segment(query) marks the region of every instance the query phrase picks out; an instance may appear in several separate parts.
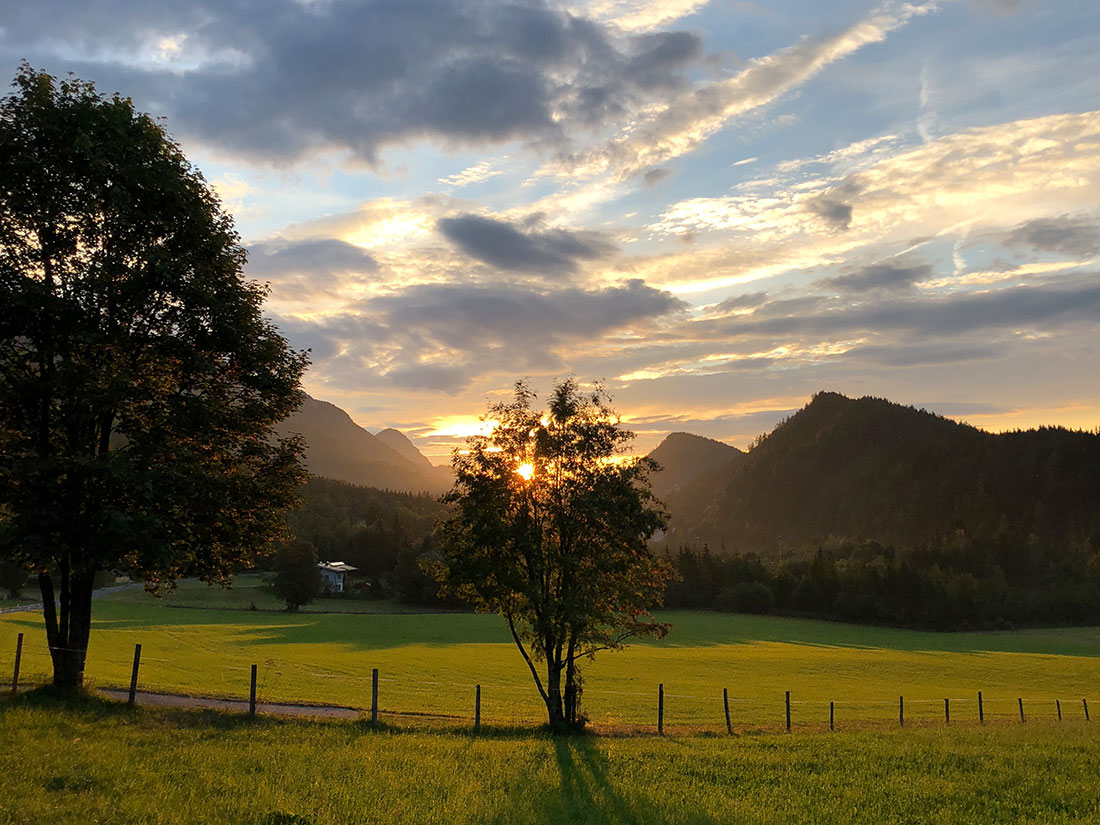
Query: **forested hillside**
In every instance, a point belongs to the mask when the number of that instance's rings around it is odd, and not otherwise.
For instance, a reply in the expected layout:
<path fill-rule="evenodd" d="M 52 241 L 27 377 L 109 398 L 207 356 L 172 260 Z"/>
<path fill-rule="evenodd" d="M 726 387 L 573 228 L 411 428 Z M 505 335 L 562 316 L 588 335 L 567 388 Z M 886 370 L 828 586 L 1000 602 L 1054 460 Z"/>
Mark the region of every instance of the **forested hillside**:
<path fill-rule="evenodd" d="M 648 455 L 660 465 L 661 469 L 650 476 L 653 491 L 662 501 L 706 475 L 722 469 L 743 458 L 744 454 L 736 448 L 722 442 L 683 432 L 676 432 L 669 435 Z"/>
<path fill-rule="evenodd" d="M 321 560 L 341 560 L 357 568 L 356 581 L 370 583 L 364 594 L 374 598 L 398 597 L 413 603 L 435 604 L 436 587 L 419 568 L 419 558 L 433 550 L 432 534 L 435 523 L 445 514 L 445 507 L 433 495 L 403 493 L 357 486 L 330 479 L 315 477 L 302 486 L 300 506 L 288 513 L 288 521 L 294 537 L 314 544 Z"/>
<path fill-rule="evenodd" d="M 740 460 L 668 497 L 673 517 L 669 546 L 706 544 L 718 552 L 753 552 L 769 558 L 827 539 L 869 540 L 911 547 L 962 531 L 971 537 L 1029 539 L 1054 548 L 1075 541 L 1100 540 L 1100 435 L 1054 428 L 993 434 L 925 412 L 874 398 L 851 399 L 832 393 L 819 393 L 809 405 L 776 428 Z"/>
<path fill-rule="evenodd" d="M 667 497 L 674 517 L 665 546 L 681 577 L 667 589 L 667 606 L 797 615 L 945 629 L 1100 622 L 1100 435 L 1054 428 L 993 434 L 919 410 L 872 398 L 853 399 L 823 392 L 738 459 Z"/>

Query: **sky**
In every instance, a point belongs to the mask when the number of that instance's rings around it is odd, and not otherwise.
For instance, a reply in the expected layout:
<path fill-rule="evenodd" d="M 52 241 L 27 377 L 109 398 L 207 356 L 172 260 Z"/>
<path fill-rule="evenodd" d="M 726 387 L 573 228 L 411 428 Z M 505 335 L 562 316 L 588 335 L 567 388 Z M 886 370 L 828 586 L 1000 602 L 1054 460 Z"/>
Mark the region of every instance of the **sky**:
<path fill-rule="evenodd" d="M 678 429 L 745 446 L 823 390 L 890 398 L 996 431 L 1042 425 L 1100 428 L 1100 2 L 1060 0 L 770 0 L 521 0 L 511 3 L 470 0 L 210 0 L 191 3 L 142 0 L 0 1 L 0 63 L 13 78 L 21 60 L 57 76 L 72 72 L 158 116 L 219 194 L 250 252 L 245 274 L 271 284 L 266 312 L 295 347 L 312 350 L 306 391 L 342 407 L 367 429 L 399 428 L 438 464 L 476 427 L 488 404 L 507 397 L 518 378 L 544 393 L 563 376 L 603 383 L 642 453 Z"/>

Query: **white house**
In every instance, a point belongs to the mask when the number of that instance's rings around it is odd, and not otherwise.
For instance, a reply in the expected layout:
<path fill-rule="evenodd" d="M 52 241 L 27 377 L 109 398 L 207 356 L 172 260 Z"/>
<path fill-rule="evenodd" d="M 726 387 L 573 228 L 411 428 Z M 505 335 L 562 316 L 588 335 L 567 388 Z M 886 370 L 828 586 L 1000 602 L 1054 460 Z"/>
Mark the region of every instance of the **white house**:
<path fill-rule="evenodd" d="M 332 561 L 330 562 L 322 562 L 317 565 L 322 577 L 323 588 L 328 592 L 337 593 L 344 592 L 346 575 L 358 569 L 341 561 Z"/>

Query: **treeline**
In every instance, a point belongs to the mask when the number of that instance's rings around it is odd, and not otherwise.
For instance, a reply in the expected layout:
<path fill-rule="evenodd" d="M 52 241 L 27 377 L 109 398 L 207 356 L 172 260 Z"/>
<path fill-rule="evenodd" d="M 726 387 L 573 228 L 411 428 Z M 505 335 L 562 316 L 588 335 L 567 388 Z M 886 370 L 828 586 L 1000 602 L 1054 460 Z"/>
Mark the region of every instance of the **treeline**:
<path fill-rule="evenodd" d="M 446 513 L 446 507 L 430 494 L 413 494 L 358 486 L 315 476 L 301 488 L 302 504 L 287 515 L 293 538 L 313 544 L 321 560 L 339 560 L 358 568 L 347 596 L 377 599 L 397 598 L 408 603 L 429 606 L 455 606 L 437 597 L 437 584 L 422 572 L 420 562 L 436 553 L 433 531 L 435 523 Z"/>
<path fill-rule="evenodd" d="M 981 540 L 959 530 L 908 550 L 874 542 L 830 542 L 781 562 L 766 561 L 756 554 L 715 555 L 705 547 L 701 551 L 683 547 L 671 557 L 680 579 L 668 585 L 665 603 L 667 608 L 710 609 L 734 612 L 789 615 L 940 630 L 990 629 L 1032 626 L 1100 623 L 1100 542 L 1085 539 L 1055 548 L 1033 537 L 1014 537 L 1004 534 Z"/>

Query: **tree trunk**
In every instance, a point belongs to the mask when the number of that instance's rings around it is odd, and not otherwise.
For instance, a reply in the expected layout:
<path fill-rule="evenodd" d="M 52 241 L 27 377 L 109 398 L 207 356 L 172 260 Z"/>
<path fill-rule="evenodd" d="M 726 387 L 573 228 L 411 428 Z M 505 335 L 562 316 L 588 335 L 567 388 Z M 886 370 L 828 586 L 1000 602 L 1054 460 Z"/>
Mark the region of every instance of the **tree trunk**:
<path fill-rule="evenodd" d="M 563 731 L 568 727 L 564 714 L 561 679 L 561 665 L 551 661 L 547 661 L 547 670 L 546 702 L 548 714 L 548 723 L 552 730 Z"/>
<path fill-rule="evenodd" d="M 576 639 L 571 636 L 567 648 L 565 689 L 564 690 L 564 703 L 566 723 L 570 726 L 576 728 L 578 719 L 578 696 L 576 680 L 577 672 L 575 660 Z"/>
<path fill-rule="evenodd" d="M 58 598 L 55 594 L 53 578 L 50 573 L 42 573 L 39 577 L 48 642 L 54 670 L 53 683 L 55 687 L 68 691 L 82 690 L 86 657 L 91 625 L 91 602 L 94 574 L 69 574 L 63 570 L 61 577 L 61 591 Z"/>

